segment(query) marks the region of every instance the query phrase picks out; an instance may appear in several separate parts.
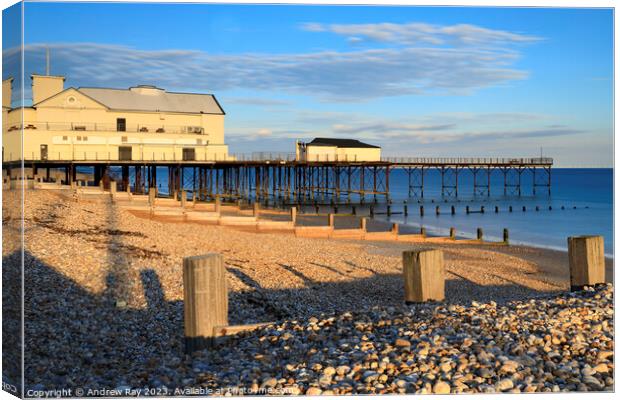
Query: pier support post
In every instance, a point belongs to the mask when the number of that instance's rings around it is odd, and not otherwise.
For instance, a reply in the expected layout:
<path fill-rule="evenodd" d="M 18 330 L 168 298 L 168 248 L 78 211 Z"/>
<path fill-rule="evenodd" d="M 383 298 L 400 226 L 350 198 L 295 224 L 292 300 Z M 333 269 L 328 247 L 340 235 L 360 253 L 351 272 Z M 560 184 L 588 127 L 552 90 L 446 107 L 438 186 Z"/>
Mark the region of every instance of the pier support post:
<path fill-rule="evenodd" d="M 420 230 L 420 235 L 424 238 L 426 238 L 426 229 L 425 227 L 421 227 Z"/>
<path fill-rule="evenodd" d="M 181 195 L 180 202 L 181 207 L 184 208 L 186 207 L 187 196 L 187 192 L 185 190 L 181 190 Z"/>
<path fill-rule="evenodd" d="M 259 202 L 255 202 L 253 206 L 253 216 L 258 217 L 260 212 L 260 206 Z"/>
<path fill-rule="evenodd" d="M 443 301 L 445 297 L 445 270 L 443 252 L 440 250 L 425 250 L 421 251 L 407 251 L 403 252 L 403 273 L 405 292 L 405 303 L 419 302 L 423 302 L 431 300 L 438 301 Z"/>
<path fill-rule="evenodd" d="M 360 228 L 363 232 L 367 232 L 367 218 L 363 217 L 360 220 Z"/>
<path fill-rule="evenodd" d="M 424 206 L 420 206 L 420 216 L 423 217 L 424 215 Z"/>
<path fill-rule="evenodd" d="M 393 223 L 392 225 L 391 232 L 392 234 L 397 235 L 398 235 L 399 231 L 399 227 L 398 223 Z"/>
<path fill-rule="evenodd" d="M 455 240 L 456 238 L 456 231 L 454 227 L 451 227 L 449 233 L 449 237 L 451 240 Z"/>
<path fill-rule="evenodd" d="M 329 213 L 328 216 L 328 226 L 332 227 L 332 228 L 334 227 L 335 217 L 333 213 Z"/>
<path fill-rule="evenodd" d="M 482 241 L 483 239 L 483 232 L 482 228 L 477 228 L 477 240 Z"/>
<path fill-rule="evenodd" d="M 578 237 L 568 237 L 568 244 L 571 291 L 581 290 L 583 287 L 605 282 L 604 240 L 602 236 L 580 236 Z"/>
<path fill-rule="evenodd" d="M 504 228 L 503 231 L 503 242 L 508 245 L 509 243 L 509 230 L 506 228 Z"/>
<path fill-rule="evenodd" d="M 184 309 L 185 350 L 187 354 L 212 346 L 214 341 L 214 327 L 228 325 L 228 296 L 226 280 L 226 271 L 222 255 L 213 253 L 205 255 L 183 258 Z"/>
<path fill-rule="evenodd" d="M 403 213 L 405 217 L 408 216 L 408 209 L 407 202 L 405 199 L 403 206 Z"/>
<path fill-rule="evenodd" d="M 111 180 L 110 183 L 110 195 L 113 202 L 114 200 L 114 196 L 116 195 L 117 189 L 117 182 L 113 180 Z"/>

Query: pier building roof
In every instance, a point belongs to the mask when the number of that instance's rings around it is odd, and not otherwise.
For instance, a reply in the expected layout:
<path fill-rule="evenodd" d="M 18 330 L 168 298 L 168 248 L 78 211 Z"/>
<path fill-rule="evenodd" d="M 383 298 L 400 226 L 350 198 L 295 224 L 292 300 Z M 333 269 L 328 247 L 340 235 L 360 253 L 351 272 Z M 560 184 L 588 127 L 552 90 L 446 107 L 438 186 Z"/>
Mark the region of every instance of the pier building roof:
<path fill-rule="evenodd" d="M 316 138 L 311 141 L 306 145 L 319 146 L 333 146 L 341 148 L 379 148 L 381 147 L 365 143 L 355 139 L 324 138 Z"/>
<path fill-rule="evenodd" d="M 90 87 L 81 87 L 77 89 L 80 92 L 111 109 L 137 111 L 166 112 L 193 113 L 213 114 L 224 115 L 225 113 L 213 94 L 182 93 L 172 92 L 168 92 L 163 89 L 148 85 L 141 85 L 127 89 L 98 88 Z"/>

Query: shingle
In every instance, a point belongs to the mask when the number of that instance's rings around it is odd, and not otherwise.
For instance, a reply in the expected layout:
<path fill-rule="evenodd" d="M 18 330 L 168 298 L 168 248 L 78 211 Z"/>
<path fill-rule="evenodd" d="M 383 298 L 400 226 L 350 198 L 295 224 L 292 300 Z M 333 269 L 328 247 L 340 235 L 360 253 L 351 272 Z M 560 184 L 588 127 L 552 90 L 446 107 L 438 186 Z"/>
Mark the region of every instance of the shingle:
<path fill-rule="evenodd" d="M 161 89 L 145 86 L 140 86 L 135 88 L 125 89 L 95 88 L 78 88 L 79 91 L 112 109 L 138 111 L 175 112 L 218 114 L 224 115 L 223 110 L 213 95 L 209 94 L 180 93 L 172 92 L 167 92 Z M 148 95 L 143 92 L 150 92 Z"/>

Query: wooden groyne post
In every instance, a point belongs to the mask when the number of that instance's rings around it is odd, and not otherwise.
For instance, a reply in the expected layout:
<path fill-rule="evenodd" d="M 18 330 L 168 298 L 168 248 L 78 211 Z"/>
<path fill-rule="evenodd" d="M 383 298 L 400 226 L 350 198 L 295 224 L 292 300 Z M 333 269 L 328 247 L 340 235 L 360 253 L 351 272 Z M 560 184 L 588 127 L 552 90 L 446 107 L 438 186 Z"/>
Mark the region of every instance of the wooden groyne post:
<path fill-rule="evenodd" d="M 443 301 L 445 297 L 445 270 L 443 252 L 440 250 L 424 250 L 420 251 L 407 251 L 403 252 L 403 273 L 405 292 L 405 303 L 422 302 L 432 300 L 439 301 Z"/>
<path fill-rule="evenodd" d="M 568 244 L 571 291 L 581 290 L 585 286 L 587 286 L 605 282 L 604 240 L 602 236 L 578 236 L 578 237 L 568 237 Z"/>
<path fill-rule="evenodd" d="M 506 228 L 504 228 L 503 231 L 503 241 L 505 244 L 509 244 L 509 230 Z"/>
<path fill-rule="evenodd" d="M 151 187 L 150 189 L 149 187 L 149 204 L 151 207 L 155 205 L 156 193 L 156 188 Z"/>
<path fill-rule="evenodd" d="M 483 239 L 483 232 L 482 228 L 477 228 L 477 240 L 482 241 Z"/>
<path fill-rule="evenodd" d="M 185 352 L 190 353 L 212 346 L 214 342 L 214 327 L 228 325 L 228 294 L 226 280 L 226 269 L 221 254 L 210 253 L 205 255 L 183 258 L 184 311 Z"/>
<path fill-rule="evenodd" d="M 456 231 L 454 227 L 451 227 L 449 232 L 449 236 L 451 240 L 455 240 L 456 238 Z"/>
<path fill-rule="evenodd" d="M 392 224 L 391 233 L 397 235 L 398 235 L 399 231 L 399 227 L 398 223 L 394 223 Z"/>
<path fill-rule="evenodd" d="M 297 212 L 297 207 L 293 206 L 294 207 L 291 207 L 290 211 L 292 224 L 294 225 L 296 224 Z"/>
<path fill-rule="evenodd" d="M 215 211 L 216 213 L 220 213 L 221 211 L 221 197 L 218 195 L 216 195 L 215 200 Z M 255 207 L 256 209 L 256 204 L 258 203 L 255 203 Z"/>
<path fill-rule="evenodd" d="M 332 228 L 334 227 L 335 217 L 333 213 L 329 213 L 328 216 L 328 226 L 332 227 Z"/>

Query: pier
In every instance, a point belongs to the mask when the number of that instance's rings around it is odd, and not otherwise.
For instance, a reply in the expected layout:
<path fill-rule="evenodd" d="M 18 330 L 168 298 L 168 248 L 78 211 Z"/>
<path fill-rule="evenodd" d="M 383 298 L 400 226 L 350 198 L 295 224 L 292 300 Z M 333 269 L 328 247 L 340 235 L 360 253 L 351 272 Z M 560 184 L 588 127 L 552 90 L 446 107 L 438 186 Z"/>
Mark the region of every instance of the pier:
<path fill-rule="evenodd" d="M 423 198 L 425 190 L 425 175 L 433 169 L 441 174 L 441 197 L 459 197 L 459 177 L 468 173 L 473 175 L 474 195 L 491 196 L 491 173 L 502 174 L 504 195 L 523 195 L 522 184 L 527 174 L 531 180 L 533 193 L 551 193 L 551 176 L 552 158 L 393 158 L 387 157 L 375 162 L 358 162 L 346 160 L 297 161 L 294 154 L 256 153 L 250 155 L 237 155 L 231 159 L 206 161 L 192 160 L 110 160 L 103 157 L 85 160 L 25 160 L 26 178 L 46 182 L 58 181 L 67 184 L 83 180 L 85 185 L 102 186 L 107 189 L 113 179 L 119 191 L 129 191 L 136 194 L 148 193 L 149 188 L 158 188 L 158 174 L 167 173 L 168 179 L 167 193 L 171 196 L 184 190 L 200 201 L 209 201 L 218 197 L 232 201 L 243 200 L 283 204 L 314 204 L 328 202 L 332 204 L 371 201 L 375 203 L 380 196 L 387 202 L 390 197 L 390 173 L 396 169 L 403 169 L 408 175 L 409 197 Z M 92 170 L 92 179 L 80 179 L 77 168 Z M 9 176 L 11 169 L 20 168 L 20 162 L 5 162 L 3 166 Z"/>

